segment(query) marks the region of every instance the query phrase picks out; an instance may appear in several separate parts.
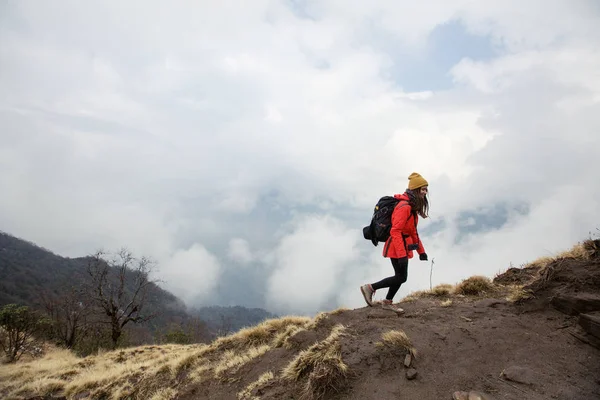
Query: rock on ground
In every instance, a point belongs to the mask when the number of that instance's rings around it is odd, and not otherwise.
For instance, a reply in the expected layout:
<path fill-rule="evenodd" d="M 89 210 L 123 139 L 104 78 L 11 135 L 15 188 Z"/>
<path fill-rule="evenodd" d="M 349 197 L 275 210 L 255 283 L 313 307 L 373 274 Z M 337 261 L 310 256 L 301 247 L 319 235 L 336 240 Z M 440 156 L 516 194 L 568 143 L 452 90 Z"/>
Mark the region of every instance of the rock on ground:
<path fill-rule="evenodd" d="M 531 385 L 535 384 L 538 378 L 536 373 L 532 370 L 528 368 L 519 366 L 510 366 L 503 371 L 501 375 L 506 379 L 512 381 Z"/>
<path fill-rule="evenodd" d="M 416 378 L 418 373 L 417 374 L 417 370 L 413 368 L 411 368 L 407 370 L 406 375 L 407 379 L 412 380 Z"/>

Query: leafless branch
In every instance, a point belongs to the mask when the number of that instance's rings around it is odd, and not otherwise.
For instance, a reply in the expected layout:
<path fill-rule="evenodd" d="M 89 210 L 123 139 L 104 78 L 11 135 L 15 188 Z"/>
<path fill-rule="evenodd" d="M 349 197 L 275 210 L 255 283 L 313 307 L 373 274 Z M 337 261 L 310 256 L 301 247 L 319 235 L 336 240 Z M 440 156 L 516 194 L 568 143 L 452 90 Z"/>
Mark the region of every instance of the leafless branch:
<path fill-rule="evenodd" d="M 155 317 L 155 315 L 142 313 L 147 302 L 147 291 L 154 282 L 149 279 L 149 275 L 153 266 L 151 261 L 145 257 L 138 259 L 133 256 L 131 252 L 122 247 L 113 257 L 108 257 L 104 252 L 97 252 L 91 257 L 88 266 L 88 273 L 90 280 L 89 288 L 90 296 L 100 308 L 111 326 L 113 344 L 115 348 L 122 331 L 123 327 L 129 323 L 139 323 L 147 321 Z"/>

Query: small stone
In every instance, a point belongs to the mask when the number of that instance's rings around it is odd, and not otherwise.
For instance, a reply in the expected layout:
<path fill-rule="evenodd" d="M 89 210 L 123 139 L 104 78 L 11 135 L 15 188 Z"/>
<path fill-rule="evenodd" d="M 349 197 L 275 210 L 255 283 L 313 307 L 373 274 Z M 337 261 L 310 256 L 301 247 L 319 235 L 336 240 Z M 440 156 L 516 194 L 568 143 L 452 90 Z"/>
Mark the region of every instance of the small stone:
<path fill-rule="evenodd" d="M 493 398 L 486 394 L 476 391 L 470 391 L 468 395 L 468 400 L 493 400 Z"/>
<path fill-rule="evenodd" d="M 407 369 L 406 376 L 408 380 L 412 380 L 416 378 L 417 376 L 417 370 L 413 368 Z"/>
<path fill-rule="evenodd" d="M 469 400 L 469 393 L 467 392 L 461 391 L 457 391 L 453 393 L 452 398 L 454 400 Z"/>
<path fill-rule="evenodd" d="M 520 383 L 529 384 L 533 384 L 537 379 L 537 374 L 530 369 L 524 367 L 516 366 L 511 366 L 502 371 L 501 376 L 508 380 Z"/>
<path fill-rule="evenodd" d="M 404 364 L 406 368 L 409 368 L 411 364 L 412 360 L 411 354 L 410 353 L 406 355 L 404 360 Z"/>

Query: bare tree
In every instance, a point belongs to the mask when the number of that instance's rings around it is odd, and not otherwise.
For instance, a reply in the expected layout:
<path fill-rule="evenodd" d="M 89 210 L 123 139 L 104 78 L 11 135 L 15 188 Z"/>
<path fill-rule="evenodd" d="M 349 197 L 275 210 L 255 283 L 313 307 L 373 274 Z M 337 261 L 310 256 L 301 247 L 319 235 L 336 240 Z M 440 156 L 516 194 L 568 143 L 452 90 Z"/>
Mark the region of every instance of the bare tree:
<path fill-rule="evenodd" d="M 56 295 L 45 292 L 40 294 L 41 299 L 46 311 L 52 322 L 53 332 L 54 336 L 68 348 L 73 348 L 78 341 L 85 336 L 90 327 L 88 319 L 91 307 L 85 299 L 83 290 L 74 287 L 68 288 L 65 287 L 60 294 Z"/>
<path fill-rule="evenodd" d="M 220 315 L 220 322 L 218 326 L 216 335 L 219 336 L 224 336 L 230 334 L 232 331 L 233 325 L 232 320 L 232 316 L 230 316 Z"/>
<path fill-rule="evenodd" d="M 210 342 L 211 336 L 207 323 L 200 318 L 196 316 L 192 316 L 187 322 L 185 326 L 185 330 L 191 339 L 191 343 L 201 343 Z"/>
<path fill-rule="evenodd" d="M 101 250 L 91 256 L 87 268 L 89 279 L 87 286 L 87 291 L 91 299 L 104 315 L 106 323 L 110 324 L 112 344 L 115 349 L 124 327 L 129 323 L 141 323 L 154 318 L 156 314 L 144 313 L 144 307 L 147 302 L 148 289 L 154 282 L 149 279 L 152 265 L 151 261 L 144 257 L 137 259 L 127 249 L 121 249 L 116 255 L 107 260 L 107 254 Z"/>

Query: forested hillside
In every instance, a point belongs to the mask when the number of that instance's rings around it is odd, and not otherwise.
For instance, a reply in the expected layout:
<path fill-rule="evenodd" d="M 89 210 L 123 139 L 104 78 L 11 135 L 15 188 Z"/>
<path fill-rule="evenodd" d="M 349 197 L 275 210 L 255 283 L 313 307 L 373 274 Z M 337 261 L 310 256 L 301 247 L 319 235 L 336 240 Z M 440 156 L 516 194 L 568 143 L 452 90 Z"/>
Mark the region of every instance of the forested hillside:
<path fill-rule="evenodd" d="M 90 284 L 88 269 L 95 261 L 93 255 L 75 258 L 63 257 L 28 241 L 0 231 L 0 307 L 11 303 L 29 306 L 44 313 L 49 313 L 56 316 L 83 302 Z M 190 310 L 178 297 L 149 280 L 144 298 L 144 316 L 153 315 L 148 320 L 127 324 L 122 340 L 123 344 L 136 345 L 166 341 L 185 342 L 203 342 L 214 339 L 217 335 L 234 332 L 242 327 L 255 324 L 274 315 L 260 309 L 248 309 L 242 306 L 230 307 L 213 306 Z M 135 275 L 133 271 L 126 270 L 124 291 L 130 295 L 135 291 Z M 117 271 L 111 271 L 110 282 L 113 286 L 118 284 Z"/>

